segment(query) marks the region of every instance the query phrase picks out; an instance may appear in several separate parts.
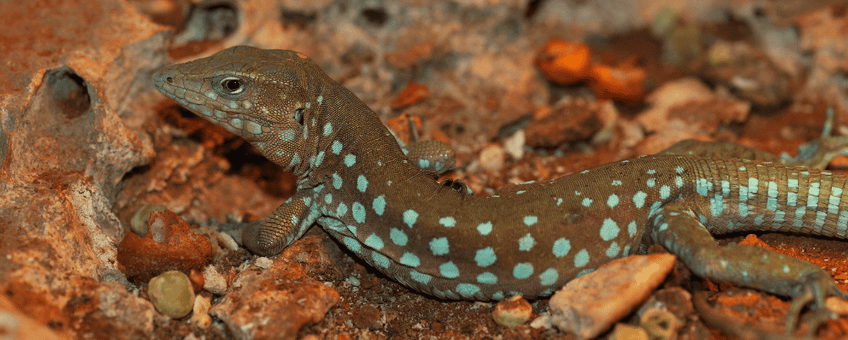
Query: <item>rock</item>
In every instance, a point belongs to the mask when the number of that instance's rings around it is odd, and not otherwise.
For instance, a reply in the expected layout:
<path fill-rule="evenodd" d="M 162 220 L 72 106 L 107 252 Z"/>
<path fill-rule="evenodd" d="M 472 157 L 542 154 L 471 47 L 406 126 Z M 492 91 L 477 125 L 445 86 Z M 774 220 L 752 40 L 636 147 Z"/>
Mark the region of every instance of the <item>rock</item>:
<path fill-rule="evenodd" d="M 339 296 L 336 291 L 322 283 L 311 278 L 298 258 L 308 255 L 306 262 L 315 262 L 327 255 L 321 239 L 306 237 L 286 248 L 266 269 L 256 266 L 249 267 L 236 276 L 228 293 L 210 310 L 210 314 L 221 320 L 235 339 L 296 339 L 299 331 L 303 325 L 320 321 L 331 307 L 338 301 Z"/>
<path fill-rule="evenodd" d="M 649 95 L 647 101 L 651 107 L 639 114 L 636 119 L 646 132 L 651 133 L 649 137 L 641 141 L 636 150 L 636 154 L 653 154 L 661 151 L 671 146 L 676 142 L 685 139 L 709 140 L 717 133 L 722 126 L 743 122 L 748 116 L 751 107 L 750 103 L 737 100 L 727 94 L 715 93 L 700 81 L 693 78 L 684 78 L 664 84 Z"/>
<path fill-rule="evenodd" d="M 609 335 L 608 339 L 613 340 L 648 340 L 650 339 L 647 332 L 643 329 L 639 327 L 631 325 L 623 324 L 616 324 L 613 330 Z"/>
<path fill-rule="evenodd" d="M 503 168 L 506 158 L 506 154 L 505 150 L 501 147 L 497 145 L 489 145 L 483 149 L 480 153 L 479 158 L 479 163 L 481 168 L 485 171 L 499 171 Z"/>
<path fill-rule="evenodd" d="M 231 251 L 235 251 L 239 249 L 239 244 L 229 233 L 221 231 L 216 232 L 216 237 L 220 244 L 226 249 Z"/>
<path fill-rule="evenodd" d="M 413 82 L 408 83 L 406 88 L 391 101 L 390 106 L 393 109 L 400 109 L 414 104 L 429 97 L 430 92 L 427 86 Z"/>
<path fill-rule="evenodd" d="M 523 147 L 525 143 L 525 133 L 523 130 L 519 130 L 509 137 L 504 140 L 504 149 L 512 158 L 516 160 L 520 160 L 523 156 L 524 152 Z"/>
<path fill-rule="evenodd" d="M 171 211 L 152 212 L 148 225 L 149 232 L 143 239 L 132 233 L 127 233 L 124 238 L 118 246 L 118 262 L 123 266 L 125 274 L 129 277 L 137 277 L 141 281 L 168 270 L 188 271 L 192 269 L 200 270 L 210 261 L 216 252 L 207 238 L 193 232 L 184 220 Z"/>
<path fill-rule="evenodd" d="M 150 280 L 148 294 L 150 300 L 158 311 L 164 315 L 174 318 L 182 318 L 192 311 L 194 304 L 195 297 L 191 282 L 187 275 L 179 271 L 172 270 L 155 277 Z"/>
<path fill-rule="evenodd" d="M 826 301 L 826 307 L 832 312 L 836 314 L 841 316 L 848 315 L 848 302 L 836 297 L 829 297 Z"/>
<path fill-rule="evenodd" d="M 254 262 L 254 264 L 258 267 L 263 269 L 267 269 L 273 264 L 272 260 L 266 257 L 258 257 Z"/>
<path fill-rule="evenodd" d="M 576 334 L 582 338 L 594 338 L 605 331 L 616 322 L 633 311 L 665 278 L 674 265 L 675 255 L 664 253 L 640 256 L 630 256 L 613 261 L 602 266 L 595 271 L 573 280 L 555 294 L 550 301 L 551 320 L 553 325 L 562 331 Z"/>
<path fill-rule="evenodd" d="M 57 334 L 47 326 L 20 312 L 8 298 L 4 295 L 0 293 L 0 338 L 4 339 L 35 340 L 57 340 L 61 338 Z"/>
<path fill-rule="evenodd" d="M 590 67 L 588 86 L 594 92 L 598 99 L 605 100 L 614 100 L 632 104 L 639 104 L 645 99 L 645 85 L 647 77 L 647 73 L 644 69 L 634 65 L 624 64 L 614 66 L 599 64 L 594 64 Z"/>
<path fill-rule="evenodd" d="M 204 282 L 203 289 L 204 289 L 214 294 L 222 295 L 226 292 L 227 286 L 226 280 L 223 275 L 220 274 L 214 266 L 210 265 L 203 270 Z"/>
<path fill-rule="evenodd" d="M 792 95 L 792 77 L 771 60 L 767 55 L 758 48 L 752 47 L 749 43 L 741 41 L 735 42 L 717 41 L 708 52 L 708 62 L 703 63 L 699 72 L 703 78 L 710 82 L 722 85 L 743 100 L 747 101 L 760 108 L 774 108 L 789 102 Z"/>
<path fill-rule="evenodd" d="M 569 42 L 559 39 L 551 39 L 538 51 L 534 60 L 534 64 L 548 80 L 561 85 L 569 85 L 586 79 L 591 65 L 591 51 L 587 45 L 581 42 Z"/>
<path fill-rule="evenodd" d="M 513 327 L 526 323 L 532 316 L 532 307 L 521 295 L 515 295 L 506 300 L 497 303 L 492 314 L 495 323 L 507 327 Z"/>
<path fill-rule="evenodd" d="M 0 292 L 23 314 L 65 339 L 86 338 L 153 338 L 154 324 L 167 319 L 157 314 L 150 303 L 129 293 L 124 274 L 118 270 L 116 245 L 126 231 L 116 213 L 115 198 L 127 173 L 156 156 L 140 124 L 155 115 L 150 74 L 165 63 L 168 29 L 152 23 L 125 2 L 96 0 L 81 2 L 57 2 L 42 6 L 21 2 L 1 2 L 0 11 L 9 26 L 0 35 L 5 54 L 0 79 L 4 86 L 0 109 L 0 162 L 2 169 L 0 184 Z M 40 327 L 26 327 L 27 334 L 38 337 Z M 17 318 L 16 324 L 25 326 L 26 320 Z M 15 335 L 0 331 L 5 337 Z"/>
<path fill-rule="evenodd" d="M 145 205 L 138 209 L 132 217 L 130 223 L 131 230 L 139 237 L 143 238 L 147 235 L 148 231 L 148 221 L 150 220 L 150 216 L 151 212 L 161 212 L 166 210 L 166 207 L 159 205 Z"/>
<path fill-rule="evenodd" d="M 576 99 L 566 98 L 556 103 L 552 108 L 539 110 L 525 129 L 527 144 L 532 147 L 539 148 L 555 148 L 570 142 L 589 140 L 604 127 L 604 121 L 601 116 L 602 106 L 599 102 L 582 99 Z"/>
<path fill-rule="evenodd" d="M 692 78 L 684 78 L 666 83 L 651 93 L 647 99 L 650 108 L 640 113 L 637 119 L 644 129 L 650 132 L 668 130 L 668 125 L 675 121 L 682 121 L 687 128 L 694 131 L 703 130 L 710 134 L 722 124 L 745 121 L 750 110 L 750 104 L 736 100 L 728 96 L 715 93 L 699 80 Z"/>
<path fill-rule="evenodd" d="M 200 295 L 195 296 L 194 304 L 192 310 L 193 313 L 190 319 L 191 322 L 198 327 L 205 328 L 211 325 L 212 321 L 211 317 L 208 313 L 211 307 L 211 299 L 207 297 Z"/>
<path fill-rule="evenodd" d="M 551 318 L 549 314 L 543 314 L 536 318 L 530 323 L 530 327 L 537 329 L 549 329 L 552 327 L 551 322 Z"/>
<path fill-rule="evenodd" d="M 648 312 L 652 310 L 662 310 L 670 312 L 678 323 L 682 324 L 688 317 L 694 313 L 694 307 L 692 301 L 692 295 L 687 291 L 679 287 L 669 287 L 671 288 L 660 289 L 653 293 L 649 299 L 642 305 L 636 313 L 640 320 L 645 320 Z"/>
<path fill-rule="evenodd" d="M 366 305 L 361 308 L 353 312 L 352 319 L 355 326 L 359 328 L 365 328 L 375 330 L 382 328 L 382 313 L 378 309 L 370 305 Z"/>
<path fill-rule="evenodd" d="M 640 327 L 645 330 L 651 339 L 666 340 L 676 339 L 678 329 L 682 326 L 682 322 L 676 318 L 673 314 L 668 311 L 661 308 L 653 308 L 645 311 L 641 316 L 639 322 Z"/>

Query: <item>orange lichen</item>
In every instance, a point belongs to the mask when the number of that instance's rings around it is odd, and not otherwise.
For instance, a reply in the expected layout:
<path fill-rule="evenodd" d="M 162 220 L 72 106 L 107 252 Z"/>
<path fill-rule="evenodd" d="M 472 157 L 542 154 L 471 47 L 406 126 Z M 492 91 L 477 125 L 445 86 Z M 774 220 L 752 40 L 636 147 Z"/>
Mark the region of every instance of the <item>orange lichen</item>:
<path fill-rule="evenodd" d="M 154 276 L 169 270 L 177 270 L 187 272 L 192 269 L 200 269 L 210 262 L 215 253 L 215 249 L 206 237 L 193 232 L 185 221 L 173 212 L 167 210 L 160 212 L 152 212 L 148 224 L 149 233 L 142 239 L 133 233 L 127 233 L 118 246 L 118 261 L 127 276 L 137 278 L 142 281 L 147 281 Z"/>
<path fill-rule="evenodd" d="M 552 39 L 543 46 L 538 53 L 534 61 L 534 65 L 539 69 L 546 78 L 555 83 L 563 85 L 573 84 L 587 78 L 591 63 L 591 51 L 588 46 L 582 43 L 567 42 L 559 39 Z"/>

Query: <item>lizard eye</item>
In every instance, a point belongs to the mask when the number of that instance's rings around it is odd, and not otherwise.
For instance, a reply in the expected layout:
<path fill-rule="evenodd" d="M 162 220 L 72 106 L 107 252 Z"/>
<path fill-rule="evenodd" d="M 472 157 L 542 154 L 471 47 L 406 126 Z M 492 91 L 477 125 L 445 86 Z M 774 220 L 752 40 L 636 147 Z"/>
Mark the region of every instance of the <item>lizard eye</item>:
<path fill-rule="evenodd" d="M 231 77 L 229 78 L 225 78 L 221 80 L 220 84 L 223 90 L 231 94 L 238 94 L 244 91 L 244 83 L 240 79 Z"/>
<path fill-rule="evenodd" d="M 305 109 L 303 108 L 297 108 L 294 113 L 294 117 L 298 124 L 303 125 L 304 123 L 304 115 Z"/>

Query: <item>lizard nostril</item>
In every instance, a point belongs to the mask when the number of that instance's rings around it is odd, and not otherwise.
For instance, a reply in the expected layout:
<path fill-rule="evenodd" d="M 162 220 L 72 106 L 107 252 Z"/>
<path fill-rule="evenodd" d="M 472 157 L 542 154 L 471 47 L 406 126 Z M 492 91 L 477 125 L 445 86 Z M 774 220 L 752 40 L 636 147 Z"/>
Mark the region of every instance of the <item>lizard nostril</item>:
<path fill-rule="evenodd" d="M 171 83 L 173 82 L 173 77 L 169 77 L 171 76 L 165 78 L 166 82 Z"/>

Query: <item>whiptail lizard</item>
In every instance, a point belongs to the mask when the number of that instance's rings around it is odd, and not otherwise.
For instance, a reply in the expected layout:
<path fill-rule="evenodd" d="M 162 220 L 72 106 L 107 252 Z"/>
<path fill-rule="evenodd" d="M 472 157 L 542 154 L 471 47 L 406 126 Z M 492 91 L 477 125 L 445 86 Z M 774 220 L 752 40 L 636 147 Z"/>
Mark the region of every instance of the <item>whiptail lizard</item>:
<path fill-rule="evenodd" d="M 824 304 L 827 296 L 847 297 L 826 272 L 810 263 L 760 248 L 735 245 L 720 247 L 710 234 L 747 231 L 778 231 L 841 238 L 848 236 L 848 196 L 846 176 L 804 167 L 789 167 L 773 162 L 687 155 L 692 147 L 677 147 L 676 153 L 639 157 L 607 164 L 551 181 L 506 186 L 487 198 L 472 195 L 460 181 L 438 182 L 432 171 L 419 169 L 428 161 L 408 158 L 376 114 L 348 90 L 329 78 L 315 63 L 297 52 L 234 46 L 207 58 L 165 68 L 154 77 L 157 88 L 182 106 L 251 142 L 269 159 L 298 176 L 297 193 L 266 218 L 246 225 L 243 242 L 250 251 L 263 255 L 276 255 L 317 223 L 351 251 L 382 272 L 414 290 L 449 299 L 499 300 L 518 294 L 531 298 L 550 294 L 570 280 L 614 259 L 645 250 L 649 243 L 661 244 L 701 277 L 755 288 L 794 299 L 787 329 L 793 329 L 803 307 L 810 307 L 814 327 L 830 316 Z M 815 162 L 838 153 L 831 149 L 818 149 Z"/>

